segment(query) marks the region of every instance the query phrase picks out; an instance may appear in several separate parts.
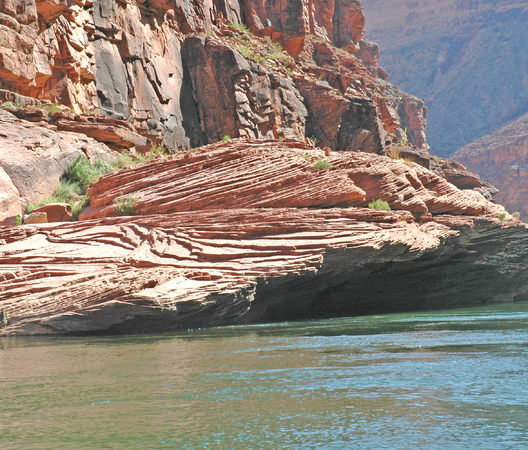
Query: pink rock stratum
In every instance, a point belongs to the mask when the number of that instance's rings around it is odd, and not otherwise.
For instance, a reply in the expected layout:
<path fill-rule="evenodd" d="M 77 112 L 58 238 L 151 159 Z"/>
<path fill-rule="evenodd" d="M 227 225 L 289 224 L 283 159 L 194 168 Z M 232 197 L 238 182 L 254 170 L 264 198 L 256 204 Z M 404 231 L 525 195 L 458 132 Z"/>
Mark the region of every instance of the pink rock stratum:
<path fill-rule="evenodd" d="M 103 177 L 91 191 L 92 214 L 101 216 L 116 195 L 137 195 L 138 212 L 152 213 L 147 201 L 153 190 L 158 189 L 158 214 L 127 217 L 108 217 L 71 223 L 0 228 L 0 309 L 6 312 L 10 324 L 0 330 L 4 334 L 170 331 L 174 329 L 291 319 L 438 307 L 523 298 L 525 287 L 517 278 L 523 272 L 528 243 L 527 228 L 507 214 L 503 223 L 497 217 L 504 209 L 469 191 L 461 191 L 420 166 L 371 154 L 331 153 L 326 159 L 334 164 L 330 169 L 318 171 L 300 155 L 310 153 L 315 160 L 322 151 L 303 143 L 271 141 L 250 144 L 242 140 L 224 144 L 217 144 L 179 157 L 164 159 Z M 369 198 L 387 198 L 396 209 L 388 212 L 359 207 L 335 207 L 327 200 L 315 208 L 306 208 L 304 193 L 312 184 L 337 203 L 358 202 L 362 207 Z M 252 208 L 273 184 L 278 186 L 265 208 Z M 204 190 L 196 193 L 194 180 L 202 174 Z M 332 196 L 326 192 L 332 177 L 337 179 Z M 515 242 L 516 248 L 507 258 L 503 253 Z M 422 223 L 416 221 L 411 212 L 422 217 Z M 222 199 L 234 201 L 222 207 Z M 208 159 L 216 163 L 206 168 Z"/>

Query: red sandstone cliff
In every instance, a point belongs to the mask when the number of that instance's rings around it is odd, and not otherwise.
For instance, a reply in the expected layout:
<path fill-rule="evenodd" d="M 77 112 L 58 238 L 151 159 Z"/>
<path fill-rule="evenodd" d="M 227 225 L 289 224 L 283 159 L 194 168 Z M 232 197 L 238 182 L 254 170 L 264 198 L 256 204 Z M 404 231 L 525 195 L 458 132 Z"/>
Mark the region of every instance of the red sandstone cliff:
<path fill-rule="evenodd" d="M 390 135 L 407 128 L 410 141 L 425 147 L 425 109 L 420 101 L 394 89 L 396 95 L 384 96 L 385 87 L 366 52 L 362 52 L 369 68 L 353 55 L 359 48 L 365 22 L 360 1 L 350 0 L 271 3 L 252 0 L 227 3 L 220 1 L 209 3 L 196 2 L 185 6 L 176 2 L 164 1 L 122 3 L 114 0 L 77 1 L 59 0 L 38 1 L 14 0 L 0 7 L 3 21 L 0 25 L 0 88 L 20 94 L 69 106 L 76 113 L 99 109 L 104 115 L 128 121 L 153 142 L 160 143 L 169 149 L 193 147 L 217 141 L 225 135 L 255 137 L 303 137 L 314 135 L 334 148 L 344 145 L 354 149 L 383 148 L 386 132 Z M 227 23 L 245 22 L 254 34 L 249 34 L 227 27 Z M 275 49 L 269 39 L 284 46 L 290 58 Z"/>

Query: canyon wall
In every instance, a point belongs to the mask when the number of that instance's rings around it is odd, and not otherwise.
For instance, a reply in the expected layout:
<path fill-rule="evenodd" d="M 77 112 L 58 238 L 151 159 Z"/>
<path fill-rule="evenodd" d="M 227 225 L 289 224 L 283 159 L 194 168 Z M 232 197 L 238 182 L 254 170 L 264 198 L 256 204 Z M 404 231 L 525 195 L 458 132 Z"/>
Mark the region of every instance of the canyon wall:
<path fill-rule="evenodd" d="M 495 200 L 506 207 L 511 212 L 518 211 L 523 219 L 528 217 L 528 124 L 528 113 L 520 118 L 496 131 L 477 140 L 459 149 L 452 157 L 462 163 L 470 170 L 478 174 L 485 180 L 491 183 L 499 189 L 499 193 L 495 196 Z"/>
<path fill-rule="evenodd" d="M 387 135 L 398 136 L 407 127 L 410 142 L 425 149 L 425 109 L 421 101 L 394 88 L 390 97 L 384 95 L 383 74 L 367 50 L 360 52 L 366 63 L 352 55 L 360 50 L 365 18 L 361 2 L 354 0 L 323 2 L 312 0 L 292 0 L 279 4 L 254 0 L 225 2 L 221 0 L 188 3 L 168 0 L 119 2 L 115 0 L 11 0 L 0 7 L 0 89 L 70 107 L 74 113 L 98 113 L 130 123 L 153 144 L 160 144 L 170 150 L 191 148 L 220 140 L 225 135 L 233 137 L 298 137 L 313 136 L 325 145 L 356 150 L 383 151 Z M 253 33 L 246 33 L 240 23 L 246 23 Z"/>
<path fill-rule="evenodd" d="M 380 63 L 390 75 L 390 80 L 404 90 L 424 99 L 429 111 L 427 136 L 433 152 L 442 156 L 447 156 L 475 139 L 483 136 L 528 112 L 528 5 L 528 1 L 505 0 L 500 2 L 489 0 L 471 0 L 421 1 L 401 0 L 397 1 L 365 0 L 366 36 L 380 44 L 381 50 Z"/>

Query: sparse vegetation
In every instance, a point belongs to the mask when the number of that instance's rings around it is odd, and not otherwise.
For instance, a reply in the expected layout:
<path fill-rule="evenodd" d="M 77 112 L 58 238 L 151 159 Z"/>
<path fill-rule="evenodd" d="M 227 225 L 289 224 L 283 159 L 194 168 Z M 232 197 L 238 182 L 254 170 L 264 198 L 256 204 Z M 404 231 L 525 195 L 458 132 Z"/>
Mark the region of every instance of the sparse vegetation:
<path fill-rule="evenodd" d="M 518 212 L 514 212 L 513 214 L 512 212 L 512 217 L 516 219 L 520 219 L 520 213 Z"/>
<path fill-rule="evenodd" d="M 402 162 L 409 167 L 413 167 L 414 163 L 414 161 L 410 158 L 401 158 Z"/>
<path fill-rule="evenodd" d="M 165 149 L 161 146 L 156 145 L 152 145 L 149 151 L 152 155 L 158 156 L 158 155 L 162 156 L 166 156 L 166 154 Z"/>
<path fill-rule="evenodd" d="M 267 50 L 266 58 L 271 61 L 280 60 L 284 61 L 288 60 L 288 56 L 284 51 L 282 47 L 279 43 L 271 43 L 270 46 Z"/>
<path fill-rule="evenodd" d="M 38 107 L 48 112 L 48 114 L 53 115 L 57 113 L 62 111 L 61 107 L 59 105 L 53 104 L 43 104 Z"/>
<path fill-rule="evenodd" d="M 403 133 L 403 136 L 398 144 L 401 146 L 407 146 L 408 144 L 407 129 L 406 127 Z"/>
<path fill-rule="evenodd" d="M 318 159 L 314 165 L 314 168 L 317 170 L 324 170 L 329 169 L 332 167 L 332 163 L 330 163 L 330 162 L 320 158 L 321 159 Z"/>
<path fill-rule="evenodd" d="M 114 201 L 116 206 L 115 209 L 116 213 L 122 216 L 129 216 L 134 215 L 135 209 L 135 204 L 136 200 L 133 196 L 129 196 L 125 198 L 118 198 Z"/>
<path fill-rule="evenodd" d="M 231 141 L 231 137 L 228 135 L 224 135 L 222 138 L 222 142 L 227 142 Z"/>
<path fill-rule="evenodd" d="M 401 158 L 400 154 L 400 150 L 391 147 L 387 155 L 388 156 L 392 159 L 398 160 Z"/>
<path fill-rule="evenodd" d="M 133 159 L 133 157 L 128 154 L 124 152 L 123 152 L 118 155 L 118 156 L 111 160 L 110 164 L 111 164 L 114 169 L 115 170 L 119 170 L 125 168 L 130 167 L 137 163 L 137 161 Z"/>
<path fill-rule="evenodd" d="M 504 213 L 500 213 L 498 216 L 498 218 L 501 222 L 506 220 L 506 214 Z"/>
<path fill-rule="evenodd" d="M 241 44 L 239 45 L 237 45 L 236 48 L 246 57 L 253 58 L 254 56 L 254 54 L 252 50 L 246 46 Z M 259 62 L 258 60 L 257 62 Z"/>
<path fill-rule="evenodd" d="M 391 209 L 390 205 L 386 201 L 379 199 L 373 201 L 368 205 L 369 209 L 379 210 L 384 211 L 391 211 Z"/>
<path fill-rule="evenodd" d="M 76 221 L 77 220 L 80 213 L 84 208 L 87 204 L 89 199 L 88 195 L 84 195 L 78 202 L 73 205 L 72 206 L 72 220 Z"/>
<path fill-rule="evenodd" d="M 310 153 L 307 153 L 300 155 L 301 157 L 302 158 L 309 162 L 311 161 L 311 155 Z"/>
<path fill-rule="evenodd" d="M 21 108 L 17 105 L 16 105 L 10 101 L 3 102 L 0 106 L 3 109 L 18 109 Z"/>
<path fill-rule="evenodd" d="M 236 23 L 232 22 L 227 25 L 230 27 L 230 28 L 238 30 L 246 33 L 250 31 L 246 25 L 242 23 Z"/>
<path fill-rule="evenodd" d="M 17 215 L 15 218 L 16 224 L 16 226 L 21 226 L 23 222 L 22 217 L 21 215 Z"/>
<path fill-rule="evenodd" d="M 73 220 L 77 220 L 79 214 L 84 207 L 88 205 L 88 198 L 87 191 L 102 175 L 135 165 L 139 163 L 151 160 L 159 156 L 166 156 L 164 148 L 160 146 L 153 145 L 147 154 L 135 157 L 123 152 L 118 156 L 110 160 L 96 159 L 93 164 L 84 156 L 78 156 L 68 168 L 63 178 L 55 190 L 53 195 L 37 203 L 29 203 L 25 212 L 30 213 L 35 209 L 45 204 L 52 203 L 68 203 L 72 206 L 73 216 Z M 116 207 L 121 211 L 121 215 L 131 215 L 135 200 L 133 200 L 128 199 L 122 199 Z"/>
<path fill-rule="evenodd" d="M 80 189 L 77 183 L 75 183 L 69 180 L 61 180 L 59 184 L 52 195 L 36 203 L 28 203 L 26 210 L 28 214 L 32 213 L 34 210 L 45 204 L 52 203 L 68 203 L 72 206 L 72 210 L 75 207 Z"/>

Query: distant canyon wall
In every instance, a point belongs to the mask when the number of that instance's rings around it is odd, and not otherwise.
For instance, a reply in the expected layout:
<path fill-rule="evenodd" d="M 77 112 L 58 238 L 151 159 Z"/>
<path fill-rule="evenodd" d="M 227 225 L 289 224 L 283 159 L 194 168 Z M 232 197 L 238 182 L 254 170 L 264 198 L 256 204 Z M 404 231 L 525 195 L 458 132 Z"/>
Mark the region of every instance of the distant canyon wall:
<path fill-rule="evenodd" d="M 528 113 L 513 122 L 461 148 L 452 157 L 462 163 L 471 170 L 478 174 L 485 180 L 491 183 L 499 189 L 499 193 L 495 196 L 495 200 L 506 207 L 511 213 L 519 212 L 523 220 L 528 219 Z"/>
<path fill-rule="evenodd" d="M 379 43 L 381 50 L 380 63 L 390 75 L 389 80 L 404 90 L 424 99 L 429 110 L 428 121 L 428 141 L 434 153 L 445 156 L 528 112 L 528 1 L 457 0 L 439 1 L 421 1 L 401 0 L 397 1 L 365 0 L 366 36 Z"/>

